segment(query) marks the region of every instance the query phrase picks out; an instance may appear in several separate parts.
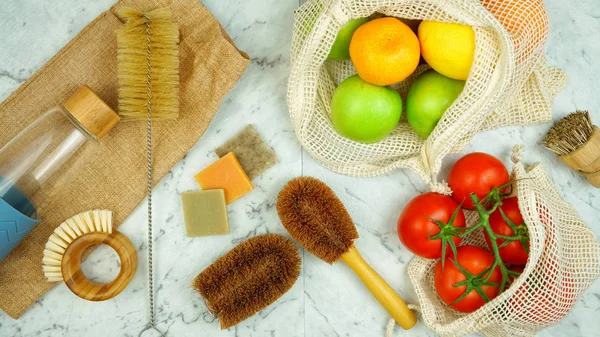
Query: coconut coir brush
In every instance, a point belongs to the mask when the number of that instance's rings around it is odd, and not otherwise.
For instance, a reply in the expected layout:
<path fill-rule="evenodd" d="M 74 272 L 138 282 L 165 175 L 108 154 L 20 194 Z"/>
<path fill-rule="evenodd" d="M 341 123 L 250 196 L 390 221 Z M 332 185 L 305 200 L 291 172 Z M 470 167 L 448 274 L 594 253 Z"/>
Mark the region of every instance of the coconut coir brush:
<path fill-rule="evenodd" d="M 193 283 L 193 287 L 199 292 L 206 302 L 209 311 L 220 319 L 221 329 L 226 329 L 248 318 L 277 300 L 293 286 L 300 274 L 301 258 L 297 247 L 289 240 L 281 235 L 273 234 L 264 234 L 245 241 L 221 257 L 197 276 Z"/>
<path fill-rule="evenodd" d="M 416 323 L 416 317 L 394 290 L 367 263 L 361 256 L 354 244 L 354 240 L 359 237 L 353 222 L 345 207 L 328 186 L 315 178 L 307 177 L 300 177 L 292 180 L 283 188 L 279 195 L 277 203 L 277 210 L 283 225 L 294 239 L 300 243 L 303 247 L 321 259 L 330 264 L 340 259 L 348 265 L 359 277 L 379 302 L 403 329 L 411 329 Z"/>

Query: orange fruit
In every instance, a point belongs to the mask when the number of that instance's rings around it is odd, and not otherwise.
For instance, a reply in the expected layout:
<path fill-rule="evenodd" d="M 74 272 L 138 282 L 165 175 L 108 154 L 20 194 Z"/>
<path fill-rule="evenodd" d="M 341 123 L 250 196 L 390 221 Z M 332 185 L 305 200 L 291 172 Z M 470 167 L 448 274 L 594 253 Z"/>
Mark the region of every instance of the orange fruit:
<path fill-rule="evenodd" d="M 385 17 L 370 21 L 362 25 L 355 31 L 350 44 L 350 57 L 359 76 L 365 81 L 374 85 L 383 86 L 394 84 L 404 80 L 414 72 L 419 63 L 420 57 L 420 47 L 418 38 L 408 25 L 393 17 Z"/>
<path fill-rule="evenodd" d="M 491 12 L 506 29 L 511 36 L 518 57 L 517 61 L 522 61 L 531 55 L 534 51 L 542 49 L 549 33 L 549 23 L 546 9 L 542 0 L 481 0 L 481 2 L 486 9 Z"/>

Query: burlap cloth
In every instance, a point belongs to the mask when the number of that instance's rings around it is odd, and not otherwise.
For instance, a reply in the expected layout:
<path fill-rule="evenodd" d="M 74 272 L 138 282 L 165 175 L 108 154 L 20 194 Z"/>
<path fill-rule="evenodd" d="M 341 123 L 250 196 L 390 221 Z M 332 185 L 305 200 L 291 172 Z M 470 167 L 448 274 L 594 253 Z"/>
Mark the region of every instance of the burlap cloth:
<path fill-rule="evenodd" d="M 249 63 L 248 55 L 238 50 L 218 22 L 198 0 L 123 0 L 94 20 L 26 82 L 0 105 L 0 146 L 5 144 L 46 110 L 62 102 L 80 85 L 86 84 L 116 110 L 117 96 L 116 33 L 122 23 L 115 13 L 120 6 L 132 6 L 144 11 L 170 5 L 175 19 L 181 27 L 180 62 L 181 83 L 179 120 L 156 122 L 153 127 L 154 149 L 154 171 L 155 183 L 173 167 L 198 140 L 208 126 L 218 107 L 223 96 L 233 87 Z M 17 318 L 52 286 L 44 280 L 41 265 L 43 248 L 50 234 L 61 222 L 80 212 L 91 209 L 102 208 L 114 211 L 116 225 L 120 224 L 146 195 L 145 122 L 121 122 L 103 140 L 91 163 L 86 164 L 53 199 L 52 203 L 43 208 L 42 220 L 10 255 L 0 263 L 0 308 L 13 318 Z"/>

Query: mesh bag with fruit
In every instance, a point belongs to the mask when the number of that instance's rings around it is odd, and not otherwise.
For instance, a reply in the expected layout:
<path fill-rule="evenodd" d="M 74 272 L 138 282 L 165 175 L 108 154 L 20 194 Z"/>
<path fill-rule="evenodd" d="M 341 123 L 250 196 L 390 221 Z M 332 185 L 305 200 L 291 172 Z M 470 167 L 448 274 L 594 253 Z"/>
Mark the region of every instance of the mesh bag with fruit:
<path fill-rule="evenodd" d="M 418 255 L 409 263 L 408 272 L 415 289 L 419 303 L 416 309 L 421 312 L 423 322 L 442 336 L 464 336 L 475 332 L 496 337 L 515 336 L 533 336 L 542 329 L 559 321 L 566 316 L 586 289 L 600 276 L 600 247 L 593 232 L 584 224 L 573 207 L 564 202 L 541 165 L 535 164 L 526 168 L 521 162 L 518 154 L 513 156 L 514 166 L 511 182 L 502 163 L 494 157 L 480 153 L 472 153 L 459 160 L 452 169 L 448 178 L 454 193 L 451 197 L 431 192 L 419 196 L 409 203 L 399 218 L 398 227 L 399 237 L 406 247 Z"/>
<path fill-rule="evenodd" d="M 288 90 L 288 103 L 292 122 L 299 141 L 317 161 L 333 171 L 355 176 L 374 176 L 399 168 L 411 168 L 434 187 L 442 159 L 446 154 L 458 152 L 466 146 L 474 134 L 480 131 L 507 125 L 520 125 L 550 121 L 552 100 L 566 82 L 564 71 L 547 66 L 543 50 L 548 34 L 548 20 L 542 0 L 311 0 L 296 10 L 292 46 L 292 67 Z"/>

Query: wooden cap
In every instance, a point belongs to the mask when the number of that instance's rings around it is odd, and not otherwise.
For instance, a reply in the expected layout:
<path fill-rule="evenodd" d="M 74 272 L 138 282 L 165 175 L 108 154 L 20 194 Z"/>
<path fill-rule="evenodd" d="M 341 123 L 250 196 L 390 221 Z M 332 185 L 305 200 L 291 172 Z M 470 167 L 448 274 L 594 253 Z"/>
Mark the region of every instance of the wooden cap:
<path fill-rule="evenodd" d="M 99 139 L 103 137 L 120 121 L 120 117 L 100 98 L 88 87 L 84 85 L 78 88 L 63 104 L 64 108 L 87 130 Z"/>

